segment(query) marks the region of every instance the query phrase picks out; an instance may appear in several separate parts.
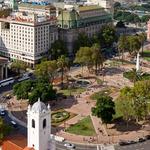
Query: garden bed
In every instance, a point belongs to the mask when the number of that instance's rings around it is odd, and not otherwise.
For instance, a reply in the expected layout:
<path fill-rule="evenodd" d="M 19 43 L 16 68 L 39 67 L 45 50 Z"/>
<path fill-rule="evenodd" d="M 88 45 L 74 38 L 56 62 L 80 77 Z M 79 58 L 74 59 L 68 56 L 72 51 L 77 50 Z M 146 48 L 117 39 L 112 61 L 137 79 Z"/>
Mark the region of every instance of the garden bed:
<path fill-rule="evenodd" d="M 64 122 L 76 116 L 76 114 L 69 112 L 68 112 L 63 109 L 62 109 L 52 112 L 51 116 L 52 122 L 52 126 L 58 126 Z"/>

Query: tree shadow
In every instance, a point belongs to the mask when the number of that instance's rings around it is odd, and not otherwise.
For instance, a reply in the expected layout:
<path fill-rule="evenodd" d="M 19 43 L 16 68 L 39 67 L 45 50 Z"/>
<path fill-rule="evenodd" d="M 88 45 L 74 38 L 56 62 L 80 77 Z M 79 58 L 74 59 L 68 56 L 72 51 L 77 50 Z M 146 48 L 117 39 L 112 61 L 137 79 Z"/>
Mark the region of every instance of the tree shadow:
<path fill-rule="evenodd" d="M 106 68 L 104 72 L 105 75 L 109 75 L 112 76 L 110 75 L 120 74 L 124 72 L 124 69 L 122 68 L 110 67 L 112 68 Z"/>
<path fill-rule="evenodd" d="M 129 120 L 128 125 L 127 127 L 127 122 L 120 118 L 118 119 L 113 121 L 114 125 L 110 128 L 108 129 L 115 129 L 120 132 L 123 132 L 136 131 L 140 130 L 142 127 L 143 126 L 139 124 L 134 121 L 130 121 Z"/>
<path fill-rule="evenodd" d="M 51 109 L 53 111 L 60 109 L 63 109 L 61 108 L 66 109 L 72 107 L 74 105 L 78 104 L 78 102 L 76 98 L 77 97 L 70 95 L 72 96 L 66 96 L 68 97 L 64 96 L 63 98 L 63 96 L 58 98 L 58 99 L 54 101 L 50 101 Z"/>
<path fill-rule="evenodd" d="M 52 125 L 51 130 L 51 134 L 55 134 L 63 130 L 64 132 L 65 130 L 65 128 L 63 127 L 59 127 L 61 126 L 53 127 Z"/>

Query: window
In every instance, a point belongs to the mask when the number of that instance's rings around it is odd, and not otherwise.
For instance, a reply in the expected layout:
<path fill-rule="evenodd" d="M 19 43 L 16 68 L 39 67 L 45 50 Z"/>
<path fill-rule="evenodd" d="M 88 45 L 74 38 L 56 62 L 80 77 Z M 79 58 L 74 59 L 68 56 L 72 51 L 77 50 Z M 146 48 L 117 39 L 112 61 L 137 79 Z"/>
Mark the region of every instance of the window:
<path fill-rule="evenodd" d="M 32 128 L 35 128 L 35 121 L 36 120 L 32 119 Z"/>
<path fill-rule="evenodd" d="M 44 119 L 43 122 L 43 130 L 46 126 L 46 119 Z"/>

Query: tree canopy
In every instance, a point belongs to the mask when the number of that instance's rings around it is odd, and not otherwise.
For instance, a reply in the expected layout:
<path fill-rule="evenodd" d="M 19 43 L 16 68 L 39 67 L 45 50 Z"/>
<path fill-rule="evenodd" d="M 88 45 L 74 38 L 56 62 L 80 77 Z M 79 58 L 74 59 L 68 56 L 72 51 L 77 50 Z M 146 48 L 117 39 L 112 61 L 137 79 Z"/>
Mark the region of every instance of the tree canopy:
<path fill-rule="evenodd" d="M 56 99 L 56 92 L 53 88 L 53 87 L 49 82 L 47 79 L 39 78 L 41 79 L 38 79 L 34 81 L 30 80 L 24 81 L 20 83 L 15 84 L 13 87 L 13 91 L 14 95 L 16 95 L 18 100 L 21 99 L 29 99 L 29 103 L 31 103 L 31 104 L 37 101 L 39 97 L 41 100 L 42 101 L 47 102 L 47 101 Z"/>
<path fill-rule="evenodd" d="M 8 125 L 4 123 L 3 119 L 0 117 L 0 146 L 1 144 L 1 143 L 3 140 L 5 136 L 9 134 L 11 130 L 10 126 L 8 126 Z"/>
<path fill-rule="evenodd" d="M 149 92 L 150 88 L 150 80 L 146 80 L 144 81 L 139 81 L 134 84 L 134 87 L 130 88 L 131 87 L 124 87 L 120 92 L 120 94 L 116 102 L 120 104 L 119 107 L 121 114 L 122 112 L 122 117 L 127 121 L 129 121 L 131 119 L 136 119 L 137 122 L 146 118 L 146 117 L 149 113 L 148 104 L 149 106 L 150 96 Z"/>
<path fill-rule="evenodd" d="M 54 60 L 58 59 L 59 56 L 63 55 L 67 56 L 68 55 L 68 51 L 65 43 L 63 43 L 65 42 L 61 40 L 57 40 L 53 43 L 52 43 L 50 51 L 50 55 L 52 60 Z"/>
<path fill-rule="evenodd" d="M 103 26 L 100 31 L 98 37 L 100 41 L 100 45 L 103 47 L 108 47 L 112 46 L 115 41 L 116 43 L 117 38 L 116 31 L 114 27 L 109 25 L 105 25 L 107 26 Z"/>
<path fill-rule="evenodd" d="M 36 65 L 35 69 L 35 73 L 36 77 L 40 78 L 45 77 L 49 79 L 51 84 L 53 83 L 54 77 L 55 77 L 58 66 L 57 65 L 57 61 L 56 60 L 53 60 L 49 61 L 44 61 L 39 64 Z"/>
<path fill-rule="evenodd" d="M 111 122 L 113 118 L 113 116 L 115 113 L 115 105 L 113 101 L 112 102 L 112 97 L 104 95 L 101 96 L 97 99 L 96 106 L 92 108 L 92 114 L 96 116 L 97 116 L 97 117 L 102 119 L 102 122 L 106 124 Z"/>
<path fill-rule="evenodd" d="M 19 60 L 14 60 L 11 65 L 11 69 L 16 71 L 16 72 L 20 74 L 22 72 L 26 70 L 27 66 L 28 65 L 24 62 Z"/>

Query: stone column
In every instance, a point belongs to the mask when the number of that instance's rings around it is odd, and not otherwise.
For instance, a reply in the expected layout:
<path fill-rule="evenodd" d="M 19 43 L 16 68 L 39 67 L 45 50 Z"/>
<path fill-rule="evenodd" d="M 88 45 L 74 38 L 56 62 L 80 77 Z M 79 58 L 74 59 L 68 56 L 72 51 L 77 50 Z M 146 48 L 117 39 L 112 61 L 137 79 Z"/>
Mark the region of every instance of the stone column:
<path fill-rule="evenodd" d="M 3 67 L 4 66 L 0 66 L 0 79 L 2 80 L 4 76 Z"/>
<path fill-rule="evenodd" d="M 7 78 L 8 74 L 7 67 L 7 63 L 5 66 L 5 78 Z"/>

